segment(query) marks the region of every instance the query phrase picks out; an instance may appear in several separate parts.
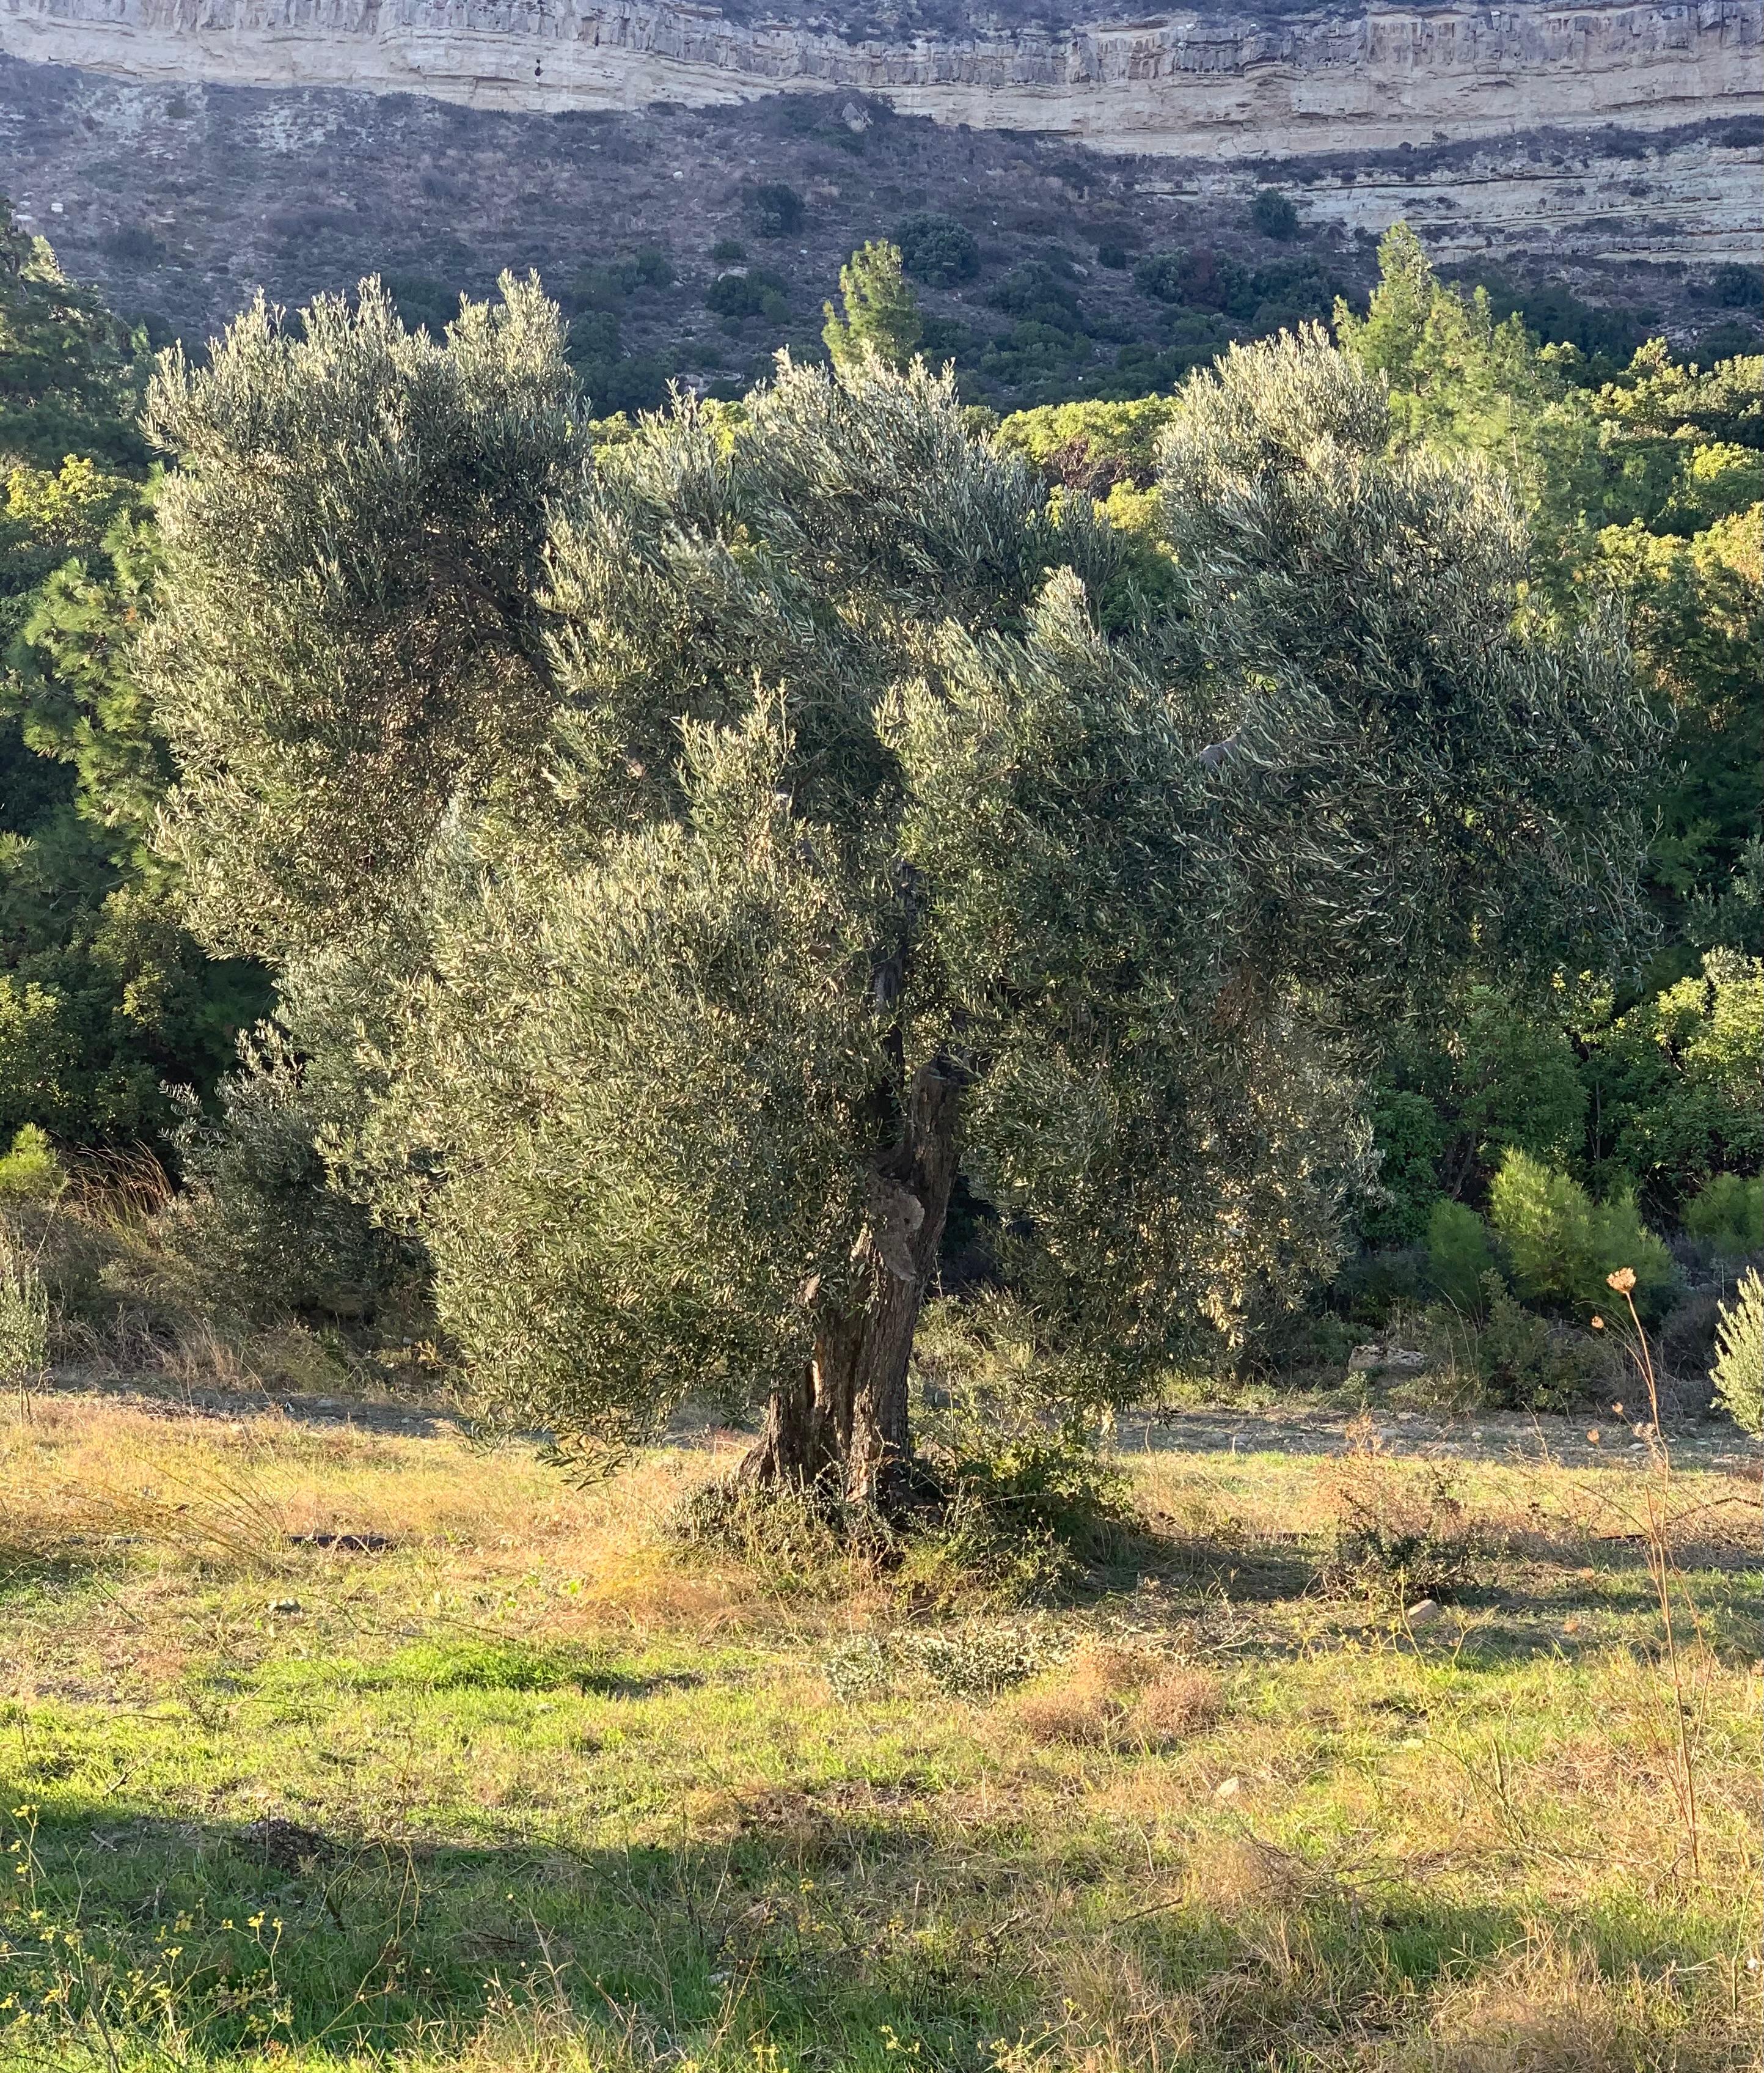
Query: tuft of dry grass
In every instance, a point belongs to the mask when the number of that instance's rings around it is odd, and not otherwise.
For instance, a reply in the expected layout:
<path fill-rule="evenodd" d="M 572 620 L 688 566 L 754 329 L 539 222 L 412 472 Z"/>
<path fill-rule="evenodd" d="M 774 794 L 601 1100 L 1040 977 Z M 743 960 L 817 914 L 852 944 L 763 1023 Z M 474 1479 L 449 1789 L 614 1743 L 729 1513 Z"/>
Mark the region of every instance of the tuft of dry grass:
<path fill-rule="evenodd" d="M 1328 1877 L 1300 1857 L 1245 1831 L 1214 1836 L 1197 1844 L 1185 1866 L 1181 1890 L 1185 1902 L 1227 1922 L 1238 1922 L 1248 1916 L 1292 1910 L 1318 1898 L 1329 1887 Z"/>
<path fill-rule="evenodd" d="M 1591 1953 L 1541 1932 L 1487 1971 L 1469 1977 L 1450 1976 L 1432 1995 L 1425 2028 L 1379 2062 L 1390 2073 L 1618 2073 L 1618 2068 L 1662 2068 L 1680 2073 L 1738 2073 L 1733 2041 L 1687 2021 L 1684 2008 L 1638 1970 L 1624 1980 L 1604 1976 Z"/>
<path fill-rule="evenodd" d="M 1172 1748 L 1218 1724 L 1225 1708 L 1220 1681 L 1214 1673 L 1200 1667 L 1177 1666 L 1162 1672 L 1140 1694 L 1127 1717 L 1125 1726 L 1129 1738 L 1154 1751 Z"/>
<path fill-rule="evenodd" d="M 1224 1709 L 1221 1686 L 1215 1674 L 1198 1666 L 1171 1665 L 1144 1649 L 1100 1644 L 1082 1652 L 1070 1663 L 1057 1686 L 1029 1692 L 1018 1702 L 1018 1718 L 1033 1741 L 1048 1744 L 1134 1746 L 1149 1751 L 1170 1749 L 1217 1723 Z"/>

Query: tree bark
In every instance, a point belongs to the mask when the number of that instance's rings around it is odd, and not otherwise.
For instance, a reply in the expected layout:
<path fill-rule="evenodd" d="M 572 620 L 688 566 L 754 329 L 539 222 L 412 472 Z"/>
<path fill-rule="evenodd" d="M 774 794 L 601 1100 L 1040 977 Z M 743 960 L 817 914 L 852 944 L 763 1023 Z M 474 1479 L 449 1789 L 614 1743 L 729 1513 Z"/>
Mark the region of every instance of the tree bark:
<path fill-rule="evenodd" d="M 814 1486 L 852 1503 L 897 1510 L 911 1494 L 911 1447 L 907 1383 L 911 1350 L 925 1291 L 934 1281 L 945 1221 L 956 1171 L 956 1129 L 962 1075 L 941 1057 L 921 1068 L 911 1083 L 901 1141 L 878 1161 L 872 1181 L 868 1218 L 851 1253 L 858 1271 L 859 1296 L 850 1306 L 818 1315 L 810 1359 L 800 1373 L 781 1379 L 773 1393 L 761 1436 L 742 1465 L 744 1480 Z"/>

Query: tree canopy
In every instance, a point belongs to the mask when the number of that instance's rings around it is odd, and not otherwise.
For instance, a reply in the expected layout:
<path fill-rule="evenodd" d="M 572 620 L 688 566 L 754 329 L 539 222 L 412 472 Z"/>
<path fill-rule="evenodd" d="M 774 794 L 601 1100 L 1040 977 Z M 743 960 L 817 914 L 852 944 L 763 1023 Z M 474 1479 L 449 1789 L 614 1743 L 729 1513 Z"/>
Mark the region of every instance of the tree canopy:
<path fill-rule="evenodd" d="M 169 875 L 148 845 L 170 759 L 133 672 L 133 641 L 150 602 L 158 552 L 145 444 L 134 422 L 142 372 L 129 336 L 90 292 L 68 282 L 46 243 L 16 230 L 0 204 L 0 1152 L 21 1128 L 52 1133 L 63 1144 L 151 1143 L 172 1118 L 163 1082 L 210 1086 L 232 1060 L 234 1031 L 269 1004 L 260 973 L 207 959 L 182 924 Z"/>
<path fill-rule="evenodd" d="M 1176 588 L 1136 591 L 1131 542 L 1001 446 L 971 437 L 948 381 L 867 353 L 833 374 L 784 362 L 736 421 L 685 402 L 590 459 L 554 314 L 534 288 L 505 281 L 501 302 L 415 339 L 371 286 L 285 329 L 261 306 L 236 324 L 200 371 L 174 359 L 155 382 L 147 422 L 179 468 L 161 501 L 167 565 L 149 675 L 182 766 L 170 835 L 211 942 L 274 954 L 296 1038 L 349 1061 L 328 1149 L 339 1172 L 430 1246 L 441 1311 L 490 1395 L 523 1415 L 616 1433 L 645 1429 L 691 1385 L 771 1403 L 757 1472 L 837 1477 L 853 1497 L 884 1495 L 905 1469 L 907 1355 L 958 1180 L 979 1207 L 997 1268 L 1037 1310 L 1051 1355 L 1094 1393 L 1129 1386 L 1177 1344 L 1337 1257 L 1337 1202 L 1364 1166 L 1345 1043 L 1446 971 L 1601 958 L 1631 931 L 1638 801 L 1658 737 L 1609 628 L 1567 641 L 1515 623 L 1523 529 L 1490 474 L 1395 443 L 1384 388 L 1315 333 L 1233 353 L 1186 391 L 1160 451 L 1160 509 Z"/>

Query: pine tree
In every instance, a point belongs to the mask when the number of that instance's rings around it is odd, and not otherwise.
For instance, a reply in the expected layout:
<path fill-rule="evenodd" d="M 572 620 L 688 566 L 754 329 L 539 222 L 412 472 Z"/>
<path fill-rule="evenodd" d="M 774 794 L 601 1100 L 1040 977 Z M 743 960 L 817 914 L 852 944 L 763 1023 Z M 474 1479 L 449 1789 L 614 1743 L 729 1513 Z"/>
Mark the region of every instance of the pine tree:
<path fill-rule="evenodd" d="M 900 248 L 884 241 L 868 241 L 840 270 L 841 316 L 830 302 L 824 305 L 824 339 L 835 367 L 843 369 L 872 353 L 891 369 L 903 370 L 909 364 L 923 335 L 923 320 L 912 289 L 905 279 Z"/>

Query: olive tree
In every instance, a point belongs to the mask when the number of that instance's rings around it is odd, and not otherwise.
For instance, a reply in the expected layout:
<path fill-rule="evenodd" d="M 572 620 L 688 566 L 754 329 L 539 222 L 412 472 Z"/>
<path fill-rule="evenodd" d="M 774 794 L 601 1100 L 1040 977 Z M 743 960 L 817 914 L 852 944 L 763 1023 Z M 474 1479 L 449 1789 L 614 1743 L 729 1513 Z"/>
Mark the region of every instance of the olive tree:
<path fill-rule="evenodd" d="M 514 283 L 435 343 L 404 336 L 381 297 L 319 307 L 296 333 L 253 311 L 196 371 L 174 362 L 156 385 L 150 422 L 181 467 L 163 502 L 167 554 L 154 684 L 184 773 L 168 825 L 208 931 L 277 955 L 295 1039 L 350 1054 L 357 1098 L 327 1146 L 339 1179 L 428 1245 L 441 1312 L 488 1397 L 512 1415 L 618 1436 L 644 1432 L 694 1387 L 766 1407 L 749 1471 L 889 1502 L 909 1470 L 908 1362 L 954 1189 L 965 1188 L 1070 1387 L 1129 1390 L 1193 1333 L 1329 1267 L 1340 1191 L 1365 1170 L 1347 1047 L 1466 962 L 1537 969 L 1606 954 L 1632 927 L 1638 784 L 1655 744 L 1614 635 L 1556 645 L 1517 623 L 1523 536 L 1493 480 L 1395 444 L 1383 388 L 1313 334 L 1237 352 L 1187 389 L 1164 447 L 1160 507 L 1177 583 L 1135 606 L 1134 553 L 1079 500 L 1053 498 L 1020 460 L 966 435 L 949 382 L 868 356 L 834 375 L 788 363 L 734 415 L 681 401 L 616 448 L 587 456 L 554 318 Z"/>

